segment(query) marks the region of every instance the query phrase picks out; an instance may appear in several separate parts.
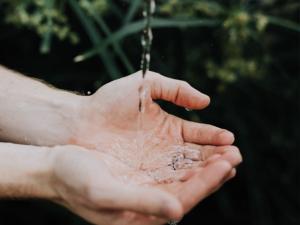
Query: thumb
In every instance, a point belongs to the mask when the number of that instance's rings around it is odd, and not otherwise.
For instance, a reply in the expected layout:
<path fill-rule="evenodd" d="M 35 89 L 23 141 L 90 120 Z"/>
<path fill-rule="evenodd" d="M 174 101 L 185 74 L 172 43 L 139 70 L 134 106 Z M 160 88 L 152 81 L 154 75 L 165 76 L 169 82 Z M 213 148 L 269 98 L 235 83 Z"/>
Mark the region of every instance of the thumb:
<path fill-rule="evenodd" d="M 160 99 L 164 100 L 169 101 L 179 106 L 185 107 L 191 109 L 202 109 L 208 106 L 210 102 L 210 97 L 200 92 L 187 83 L 187 82 L 166 77 L 156 73 L 150 72 L 150 74 L 145 78 L 149 79 L 151 86 L 151 95 L 152 99 Z"/>
<path fill-rule="evenodd" d="M 131 185 L 117 184 L 110 188 L 109 195 L 103 196 L 99 199 L 99 203 L 104 207 L 110 209 L 126 210 L 133 211 L 139 213 L 151 215 L 156 216 L 163 218 L 178 220 L 178 219 L 182 218 L 183 211 L 182 206 L 178 199 L 170 194 L 156 188 L 147 187 L 143 187 L 135 185 Z"/>

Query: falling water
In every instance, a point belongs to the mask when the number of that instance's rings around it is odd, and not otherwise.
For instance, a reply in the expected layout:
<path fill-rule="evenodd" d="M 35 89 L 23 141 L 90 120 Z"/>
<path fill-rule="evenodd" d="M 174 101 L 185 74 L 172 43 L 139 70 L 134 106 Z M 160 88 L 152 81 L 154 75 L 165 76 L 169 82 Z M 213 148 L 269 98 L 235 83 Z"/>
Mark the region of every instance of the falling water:
<path fill-rule="evenodd" d="M 144 79 L 148 70 L 149 70 L 151 57 L 150 55 L 153 36 L 151 27 L 151 23 L 152 17 L 155 12 L 156 6 L 155 0 L 145 0 L 145 4 L 143 12 L 143 15 L 145 19 L 145 28 L 144 28 L 141 40 L 143 51 L 141 62 L 141 68 L 143 77 Z"/>
<path fill-rule="evenodd" d="M 145 138 L 143 132 L 144 128 L 143 124 L 147 97 L 149 92 L 145 81 L 146 75 L 149 70 L 151 58 L 150 54 L 151 52 L 151 48 L 153 37 L 151 26 L 151 21 L 156 7 L 155 0 L 145 0 L 144 4 L 143 15 L 145 19 L 145 26 L 142 35 L 141 39 L 142 51 L 141 65 L 142 75 L 142 79 L 143 79 L 140 87 L 139 88 L 139 103 L 138 108 L 139 112 L 138 119 L 138 147 L 142 150 L 144 147 L 144 140 Z"/>
<path fill-rule="evenodd" d="M 156 5 L 155 0 L 145 0 L 144 6 L 143 15 L 145 19 L 145 25 L 141 39 L 142 51 L 141 66 L 143 82 L 139 90 L 140 97 L 139 102 L 139 110 L 142 114 L 145 109 L 145 100 L 147 93 L 147 87 L 146 89 L 144 80 L 148 71 L 149 71 L 151 58 L 151 49 L 153 37 L 153 35 L 151 27 L 151 23 L 152 17 L 155 11 Z"/>

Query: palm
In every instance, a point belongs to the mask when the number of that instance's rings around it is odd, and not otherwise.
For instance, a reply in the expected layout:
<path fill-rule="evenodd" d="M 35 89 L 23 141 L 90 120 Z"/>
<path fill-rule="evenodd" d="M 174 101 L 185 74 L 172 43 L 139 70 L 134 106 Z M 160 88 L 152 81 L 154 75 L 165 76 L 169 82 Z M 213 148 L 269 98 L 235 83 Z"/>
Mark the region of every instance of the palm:
<path fill-rule="evenodd" d="M 195 190 L 195 197 L 190 199 L 185 198 L 184 191 L 206 180 L 210 185 L 217 185 L 212 183 L 221 181 L 212 181 L 204 175 L 204 171 L 217 179 L 212 169 L 204 167 L 200 170 L 198 165 L 205 165 L 205 160 L 214 153 L 223 154 L 226 148 L 217 145 L 230 145 L 233 141 L 233 134 L 213 126 L 185 121 L 169 114 L 162 110 L 153 100 L 158 99 L 163 99 L 187 108 L 198 109 L 206 107 L 209 103 L 209 98 L 194 89 L 185 83 L 169 79 L 152 73 L 148 74 L 146 83 L 149 93 L 146 97 L 145 112 L 141 115 L 138 110 L 139 106 L 139 90 L 142 81 L 141 74 L 138 73 L 110 83 L 102 87 L 98 92 L 91 96 L 84 106 L 77 139 L 73 143 L 92 149 L 97 149 L 111 176 L 121 182 L 126 183 L 145 184 L 161 188 L 175 195 L 183 202 L 186 211 L 195 205 L 199 199 L 206 197 L 209 193 Z M 126 220 L 140 221 L 136 224 L 141 224 L 141 220 L 146 220 L 150 225 L 153 219 L 136 214 L 125 214 Z M 199 177 L 188 179 L 196 172 L 202 175 L 203 179 Z M 217 171 L 220 175 L 224 171 Z"/>
<path fill-rule="evenodd" d="M 118 160 L 108 154 L 100 152 L 92 152 L 92 154 L 84 151 L 78 151 L 74 154 L 75 150 L 66 153 L 62 161 L 55 162 L 58 164 L 55 168 L 60 174 L 62 170 L 64 177 L 68 176 L 67 183 L 69 187 L 78 187 L 65 193 L 68 195 L 78 191 L 78 196 L 85 195 L 86 186 L 84 185 L 93 183 L 88 195 L 93 200 L 89 204 L 90 211 L 85 209 L 86 205 L 82 205 L 82 201 L 78 198 L 68 202 L 66 206 L 88 220 L 94 223 L 98 223 L 100 217 L 101 224 L 122 225 L 137 225 L 141 224 L 150 225 L 156 225 L 165 223 L 166 221 L 157 217 L 136 213 L 143 211 L 143 206 L 138 204 L 150 201 L 154 198 L 159 201 L 160 195 L 157 195 L 156 189 L 160 188 L 167 191 L 180 200 L 186 212 L 198 202 L 209 194 L 218 186 L 223 178 L 233 168 L 228 164 L 210 164 L 197 170 L 197 177 L 195 174 L 189 181 L 181 182 L 175 182 L 167 184 L 156 184 L 148 185 L 145 190 L 141 189 L 133 182 L 131 185 L 130 182 L 122 183 L 119 178 L 131 171 L 127 166 Z M 204 182 L 207 186 L 206 190 L 202 188 L 199 181 Z M 156 203 L 163 207 L 166 199 Z M 133 203 L 135 212 L 128 211 Z M 83 188 L 77 185 L 78 183 L 83 184 Z M 131 200 L 135 197 L 140 200 Z M 110 205 L 106 204 L 108 198 Z M 208 148 L 206 153 L 211 153 Z M 96 213 L 91 209 L 96 208 Z M 117 203 L 118 201 L 123 203 Z"/>
<path fill-rule="evenodd" d="M 180 105 L 185 104 L 186 107 L 195 108 L 205 107 L 208 103 L 209 99 L 186 84 L 180 83 L 184 87 L 177 85 L 168 89 L 162 86 L 163 80 L 159 83 L 155 83 L 162 77 L 149 72 L 145 87 L 149 90 L 146 96 L 145 113 L 141 114 L 138 110 L 139 102 L 139 90 L 142 80 L 140 74 L 138 73 L 110 83 L 104 86 L 94 95 L 89 98 L 91 98 L 84 110 L 86 121 L 82 123 L 80 137 L 77 144 L 97 150 L 108 155 L 112 160 L 116 160 L 120 163 L 108 163 L 111 165 L 118 165 L 114 172 L 124 179 L 130 178 L 135 180 L 140 183 L 158 183 L 181 179 L 186 176 L 185 171 L 176 169 L 185 169 L 199 165 L 198 161 L 202 159 L 200 152 L 201 146 L 191 146 L 188 142 L 195 142 L 202 145 L 211 144 L 219 144 L 217 138 L 212 142 L 214 137 L 219 135 L 223 130 L 210 126 L 184 121 L 163 111 L 152 99 L 162 98 L 173 102 Z M 202 134 L 207 132 L 207 138 Z M 230 141 L 224 144 L 231 144 L 231 139 Z"/>

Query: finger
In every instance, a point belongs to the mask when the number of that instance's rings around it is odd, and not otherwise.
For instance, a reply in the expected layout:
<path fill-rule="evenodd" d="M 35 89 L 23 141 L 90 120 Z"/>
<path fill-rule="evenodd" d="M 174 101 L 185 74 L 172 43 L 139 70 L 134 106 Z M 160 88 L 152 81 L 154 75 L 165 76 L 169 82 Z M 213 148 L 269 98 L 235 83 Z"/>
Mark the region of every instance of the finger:
<path fill-rule="evenodd" d="M 225 183 L 227 182 L 236 176 L 236 170 L 234 167 L 227 176 L 227 177 L 224 178 L 224 182 L 220 182 L 222 183 L 217 187 L 216 187 L 215 191 L 221 188 L 224 184 Z"/>
<path fill-rule="evenodd" d="M 182 120 L 182 132 L 183 138 L 185 142 L 195 143 L 205 145 L 231 145 L 234 141 L 234 136 L 231 132 L 224 129 L 219 128 L 212 125 L 205 124 Z"/>
<path fill-rule="evenodd" d="M 160 99 L 164 100 L 169 101 L 179 106 L 185 107 L 191 109 L 202 109 L 208 106 L 210 102 L 210 97 L 200 92 L 184 81 L 169 78 L 156 73 L 151 72 L 147 78 L 150 80 L 151 90 L 151 95 L 152 99 Z"/>
<path fill-rule="evenodd" d="M 215 154 L 211 156 L 205 161 L 205 166 L 207 166 L 207 165 L 212 163 L 218 160 L 221 156 L 221 154 Z"/>
<path fill-rule="evenodd" d="M 117 184 L 110 187 L 109 194 L 103 196 L 99 190 L 95 195 L 98 193 L 99 197 L 95 197 L 99 203 L 99 206 L 109 209 L 128 210 L 140 213 L 147 214 L 170 219 L 177 219 L 181 217 L 183 212 L 182 207 L 180 203 L 175 197 L 168 193 L 154 188 L 143 187 L 132 185 Z"/>
<path fill-rule="evenodd" d="M 211 157 L 212 155 L 219 154 L 223 154 L 228 151 L 231 151 L 239 153 L 239 149 L 235 146 L 230 145 L 226 146 L 212 146 L 208 145 L 206 146 L 202 146 L 201 151 L 200 149 L 201 155 L 201 159 L 204 161 Z"/>
<path fill-rule="evenodd" d="M 232 164 L 232 166 L 236 166 L 242 162 L 242 156 L 239 150 L 236 146 L 228 145 L 230 146 L 209 146 L 211 145 L 203 146 L 194 144 L 186 143 L 185 142 L 185 146 L 187 146 L 194 151 L 188 152 L 189 149 L 188 149 L 184 151 L 185 158 L 189 158 L 187 157 L 188 155 L 191 160 L 193 156 L 197 156 L 197 160 L 200 160 L 205 161 L 205 165 L 206 165 L 217 160 L 221 155 L 223 160 L 226 160 Z M 194 152 L 198 151 L 201 156 L 200 157 Z"/>
<path fill-rule="evenodd" d="M 200 161 L 202 159 L 201 154 L 201 152 L 197 149 L 195 149 L 190 146 L 187 147 L 189 148 L 185 148 L 183 152 L 184 158 L 189 159 L 195 161 Z"/>
<path fill-rule="evenodd" d="M 223 147 L 218 147 L 214 149 L 212 155 L 209 156 L 206 160 L 205 165 L 207 165 L 217 161 L 219 159 L 225 160 L 226 161 L 230 163 L 232 167 L 236 167 L 237 166 L 242 162 L 242 158 L 241 154 L 239 150 L 236 146 L 225 146 Z M 235 177 L 237 172 L 236 168 L 233 168 L 226 178 L 226 182 L 231 179 Z M 216 149 L 220 149 L 218 150 L 216 152 Z"/>
<path fill-rule="evenodd" d="M 230 163 L 232 167 L 236 167 L 237 166 L 242 162 L 242 158 L 241 154 L 239 150 L 236 146 L 226 146 L 228 147 L 224 148 L 223 153 L 219 153 L 221 154 L 220 159 L 224 160 Z M 211 160 L 209 163 L 216 161 L 217 160 Z M 222 149 L 221 147 L 220 149 Z"/>
<path fill-rule="evenodd" d="M 237 172 L 235 168 L 233 168 L 226 179 L 226 182 L 234 178 L 235 177 Z"/>
<path fill-rule="evenodd" d="M 185 182 L 183 187 L 179 193 L 179 198 L 183 205 L 185 212 L 189 211 L 193 207 L 199 202 L 201 201 L 213 192 L 219 187 L 221 186 L 232 169 L 232 167 L 230 163 L 224 160 L 218 160 L 208 165 L 204 168 L 200 170 L 200 172 L 196 174 L 189 180 Z"/>

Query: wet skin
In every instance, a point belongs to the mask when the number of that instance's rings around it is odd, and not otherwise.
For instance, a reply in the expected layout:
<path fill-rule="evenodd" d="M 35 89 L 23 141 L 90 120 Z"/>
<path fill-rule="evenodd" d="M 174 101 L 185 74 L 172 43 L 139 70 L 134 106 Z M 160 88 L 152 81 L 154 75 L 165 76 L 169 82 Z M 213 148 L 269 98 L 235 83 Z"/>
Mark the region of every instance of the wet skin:
<path fill-rule="evenodd" d="M 214 191 L 224 182 L 235 175 L 234 167 L 241 162 L 241 157 L 237 148 L 232 145 L 234 138 L 231 132 L 209 125 L 186 121 L 165 112 L 153 100 L 160 99 L 172 102 L 177 105 L 191 109 L 201 109 L 207 107 L 210 101 L 209 97 L 199 92 L 185 82 L 170 79 L 155 73 L 149 72 L 146 77 L 145 85 L 147 90 L 145 110 L 141 117 L 138 110 L 139 106 L 139 89 L 142 83 L 142 76 L 140 72 L 112 82 L 99 89 L 94 95 L 90 96 L 82 103 L 83 107 L 80 113 L 80 125 L 77 129 L 77 135 L 70 143 L 97 150 L 95 154 L 103 160 L 103 165 L 115 179 L 126 184 L 131 183 L 160 188 L 176 196 L 182 204 L 184 213 L 188 211 L 200 201 Z M 160 219 L 130 212 L 114 212 L 118 217 L 122 213 L 120 224 L 158 224 L 166 222 Z M 192 193 L 190 198 L 185 197 L 187 192 Z"/>

